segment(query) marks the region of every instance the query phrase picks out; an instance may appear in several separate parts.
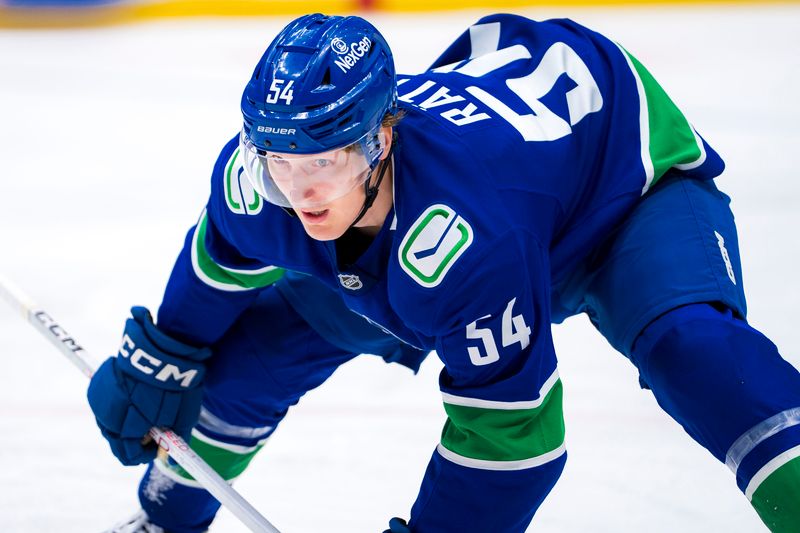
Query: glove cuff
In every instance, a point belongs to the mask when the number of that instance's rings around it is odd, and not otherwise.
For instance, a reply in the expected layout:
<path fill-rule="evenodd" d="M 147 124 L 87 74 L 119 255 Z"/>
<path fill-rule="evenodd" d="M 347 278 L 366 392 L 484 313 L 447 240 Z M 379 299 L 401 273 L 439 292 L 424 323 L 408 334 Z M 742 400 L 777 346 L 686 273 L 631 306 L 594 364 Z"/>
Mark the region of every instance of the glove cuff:
<path fill-rule="evenodd" d="M 119 371 L 145 383 L 163 390 L 176 391 L 185 391 L 196 388 L 202 383 L 205 373 L 205 366 L 202 361 L 211 355 L 211 350 L 207 348 L 197 349 L 171 338 L 156 328 L 148 310 L 142 307 L 135 307 L 131 310 L 133 318 L 127 320 L 121 344 L 116 359 L 116 365 Z"/>
<path fill-rule="evenodd" d="M 142 326 L 144 332 L 150 342 L 152 342 L 158 350 L 183 358 L 190 359 L 196 361 L 202 361 L 210 357 L 212 351 L 208 348 L 199 348 L 182 342 L 177 340 L 160 330 L 153 321 L 151 313 L 147 308 L 140 306 L 135 306 L 131 308 L 131 314 L 136 323 Z"/>

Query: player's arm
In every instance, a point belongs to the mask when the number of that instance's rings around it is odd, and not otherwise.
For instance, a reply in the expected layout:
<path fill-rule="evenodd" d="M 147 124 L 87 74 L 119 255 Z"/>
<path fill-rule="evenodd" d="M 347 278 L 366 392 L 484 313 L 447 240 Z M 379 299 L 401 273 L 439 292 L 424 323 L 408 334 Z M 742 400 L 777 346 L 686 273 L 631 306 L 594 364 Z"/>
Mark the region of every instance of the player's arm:
<path fill-rule="evenodd" d="M 248 238 L 248 232 L 257 233 L 257 228 L 251 228 L 263 207 L 263 202 L 240 176 L 237 137 L 231 140 L 222 151 L 215 165 L 211 186 L 212 190 L 210 200 L 195 226 L 190 229 L 171 273 L 158 314 L 159 327 L 172 335 L 199 345 L 210 345 L 219 339 L 247 306 L 253 301 L 259 289 L 270 285 L 282 277 L 284 270 L 244 255 L 238 241 Z"/>
<path fill-rule="evenodd" d="M 424 477 L 419 495 L 412 509 L 409 526 L 413 533 L 477 531 L 523 532 L 533 514 L 557 480 L 565 461 L 562 391 L 550 331 L 548 282 L 549 272 L 543 250 L 533 243 L 520 243 L 517 236 L 509 234 L 489 250 L 474 260 L 456 267 L 442 287 L 447 302 L 440 307 L 434 321 L 438 329 L 437 352 L 446 365 L 439 378 L 447 420 Z"/>
<path fill-rule="evenodd" d="M 149 311 L 142 307 L 133 307 L 131 318 L 126 321 L 119 352 L 105 361 L 92 378 L 87 395 L 98 425 L 116 457 L 124 464 L 131 465 L 149 461 L 155 456 L 156 446 L 143 440 L 151 427 L 169 427 L 186 440 L 199 415 L 206 361 L 213 353 L 208 347 L 220 338 L 237 317 L 254 299 L 258 288 L 271 284 L 282 275 L 282 270 L 245 259 L 225 232 L 225 212 L 220 209 L 221 178 L 229 167 L 226 163 L 233 157 L 235 146 L 232 140 L 222 152 L 214 171 L 211 200 L 196 226 L 190 230 L 168 283 L 157 323 L 153 321 Z"/>

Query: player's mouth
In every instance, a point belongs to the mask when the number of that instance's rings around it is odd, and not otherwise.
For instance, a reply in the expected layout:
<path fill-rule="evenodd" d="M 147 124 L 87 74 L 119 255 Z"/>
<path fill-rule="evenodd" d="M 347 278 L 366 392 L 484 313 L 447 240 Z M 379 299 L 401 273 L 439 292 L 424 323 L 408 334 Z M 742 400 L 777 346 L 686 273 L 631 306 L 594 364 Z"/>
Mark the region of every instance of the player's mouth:
<path fill-rule="evenodd" d="M 312 224 L 318 224 L 323 222 L 327 219 L 329 212 L 328 208 L 323 210 L 302 210 L 301 214 L 304 220 Z"/>

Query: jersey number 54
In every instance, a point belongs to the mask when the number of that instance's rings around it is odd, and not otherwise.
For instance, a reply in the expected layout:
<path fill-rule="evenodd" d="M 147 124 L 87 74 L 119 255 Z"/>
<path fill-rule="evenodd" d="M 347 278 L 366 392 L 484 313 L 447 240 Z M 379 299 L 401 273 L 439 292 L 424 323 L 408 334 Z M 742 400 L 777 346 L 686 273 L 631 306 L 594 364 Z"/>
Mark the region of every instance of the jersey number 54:
<path fill-rule="evenodd" d="M 478 327 L 478 322 L 491 318 L 491 315 L 486 315 L 474 321 L 466 326 L 466 339 L 482 341 L 482 346 L 469 346 L 467 350 L 472 363 L 477 366 L 484 366 L 498 361 L 500 357 L 494 334 L 489 327 L 482 328 Z M 501 342 L 503 347 L 508 347 L 516 343 L 520 344 L 520 351 L 528 347 L 530 343 L 531 329 L 526 323 L 522 314 L 514 315 L 512 311 L 517 298 L 513 298 L 508 303 L 502 317 L 501 324 Z"/>

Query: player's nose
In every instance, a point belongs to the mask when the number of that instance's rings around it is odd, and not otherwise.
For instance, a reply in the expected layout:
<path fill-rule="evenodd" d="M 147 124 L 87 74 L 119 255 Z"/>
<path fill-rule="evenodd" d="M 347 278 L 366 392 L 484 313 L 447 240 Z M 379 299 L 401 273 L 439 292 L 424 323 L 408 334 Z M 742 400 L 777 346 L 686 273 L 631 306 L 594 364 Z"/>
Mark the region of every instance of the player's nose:
<path fill-rule="evenodd" d="M 307 186 L 295 189 L 292 192 L 292 197 L 293 203 L 306 203 L 316 201 L 319 197 L 319 192 L 318 188 L 312 185 L 313 186 Z"/>

